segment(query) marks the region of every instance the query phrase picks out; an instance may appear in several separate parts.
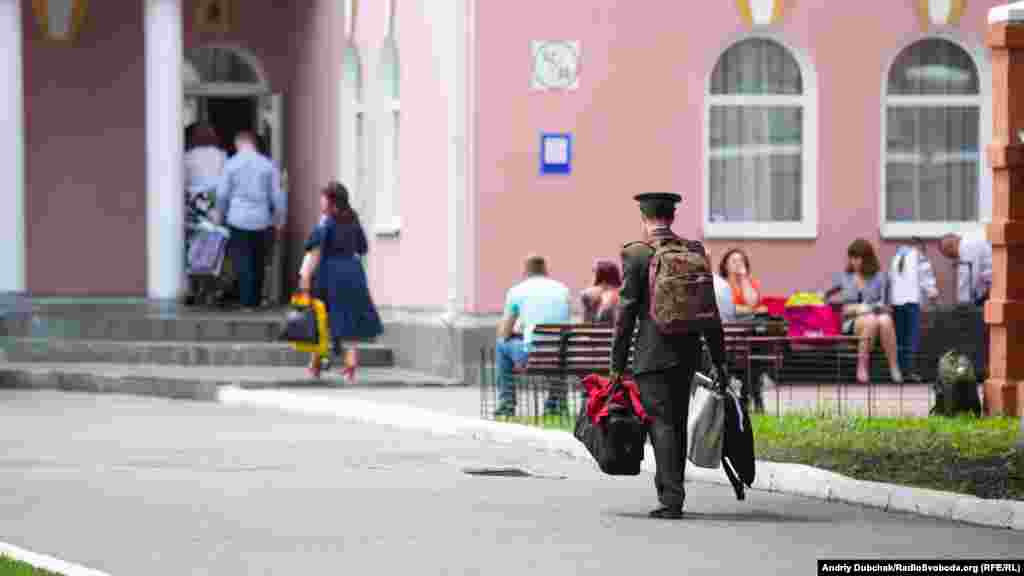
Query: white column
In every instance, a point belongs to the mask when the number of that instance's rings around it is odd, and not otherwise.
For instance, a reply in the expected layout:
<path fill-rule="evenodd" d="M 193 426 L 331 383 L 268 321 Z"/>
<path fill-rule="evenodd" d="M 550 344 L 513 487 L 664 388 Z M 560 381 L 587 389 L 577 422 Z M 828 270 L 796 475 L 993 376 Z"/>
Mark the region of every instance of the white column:
<path fill-rule="evenodd" d="M 431 28 L 438 58 L 442 88 L 447 97 L 446 165 L 447 251 L 447 277 L 446 314 L 450 317 L 455 317 L 464 310 L 461 276 L 463 266 L 462 249 L 463 240 L 466 173 L 467 164 L 463 155 L 465 147 L 465 106 L 466 102 L 465 53 L 465 0 L 451 0 L 443 3 L 431 4 Z"/>
<path fill-rule="evenodd" d="M 451 0 L 447 2 L 430 3 L 428 9 L 432 38 L 438 58 L 441 87 L 447 102 L 446 160 L 447 254 L 447 275 L 446 314 L 452 319 L 466 310 L 475 266 L 472 192 L 475 175 L 472 152 L 474 117 L 473 79 L 474 47 L 472 16 L 475 0 Z"/>
<path fill-rule="evenodd" d="M 436 41 L 443 43 L 444 58 L 440 58 L 444 90 L 447 95 L 447 208 L 448 224 L 447 249 L 448 271 L 447 314 L 454 316 L 465 311 L 468 303 L 467 295 L 472 286 L 470 280 L 474 267 L 475 251 L 472 237 L 473 207 L 471 200 L 474 175 L 472 150 L 474 117 L 472 90 L 474 80 L 472 76 L 473 46 L 471 11 L 475 0 L 453 0 L 444 4 L 432 28 Z"/>
<path fill-rule="evenodd" d="M 146 160 L 147 290 L 149 298 L 161 300 L 176 299 L 181 293 L 184 281 L 184 195 L 182 110 L 183 87 L 182 83 L 183 31 L 182 0 L 143 0 L 145 4 L 145 87 L 146 109 Z"/>
<path fill-rule="evenodd" d="M 26 291 L 24 127 L 22 21 L 21 0 L 0 0 L 0 293 L 9 292 L 21 293 Z"/>

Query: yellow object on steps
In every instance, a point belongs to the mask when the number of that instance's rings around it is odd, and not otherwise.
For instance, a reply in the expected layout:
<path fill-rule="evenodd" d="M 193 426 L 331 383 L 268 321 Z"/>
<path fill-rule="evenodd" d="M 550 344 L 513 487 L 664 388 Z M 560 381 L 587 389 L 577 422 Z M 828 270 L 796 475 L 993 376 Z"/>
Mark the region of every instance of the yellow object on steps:
<path fill-rule="evenodd" d="M 306 308 L 313 307 L 317 322 L 318 340 L 317 344 L 313 344 L 293 342 L 291 344 L 293 348 L 300 352 L 316 354 L 322 358 L 326 358 L 329 353 L 329 328 L 326 308 L 323 302 L 306 294 L 298 293 L 292 296 L 290 303 L 292 306 Z"/>

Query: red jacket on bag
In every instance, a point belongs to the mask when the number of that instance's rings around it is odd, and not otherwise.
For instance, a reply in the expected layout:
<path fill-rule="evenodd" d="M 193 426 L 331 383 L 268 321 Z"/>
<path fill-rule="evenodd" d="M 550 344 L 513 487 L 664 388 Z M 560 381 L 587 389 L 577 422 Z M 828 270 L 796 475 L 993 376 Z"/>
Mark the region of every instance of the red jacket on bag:
<path fill-rule="evenodd" d="M 608 395 L 610 388 L 610 380 L 597 374 L 592 374 L 583 379 L 582 383 L 586 390 L 588 395 L 586 410 L 587 414 L 595 425 L 600 423 L 608 414 L 608 404 L 612 401 L 623 404 L 623 388 L 629 395 L 630 403 L 635 414 L 645 423 L 650 423 L 650 419 L 645 412 L 641 403 L 639 390 L 635 382 L 631 379 L 623 379 L 622 388 L 617 391 L 613 398 L 609 399 Z"/>

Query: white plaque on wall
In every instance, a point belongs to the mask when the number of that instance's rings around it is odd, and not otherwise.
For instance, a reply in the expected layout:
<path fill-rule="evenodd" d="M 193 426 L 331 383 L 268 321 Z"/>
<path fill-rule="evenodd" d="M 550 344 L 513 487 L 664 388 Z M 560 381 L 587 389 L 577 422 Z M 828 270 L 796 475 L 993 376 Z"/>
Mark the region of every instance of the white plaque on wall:
<path fill-rule="evenodd" d="M 537 91 L 560 90 L 575 90 L 579 87 L 578 75 L 580 55 L 580 41 L 555 41 L 533 40 L 531 44 L 532 67 L 531 88 Z"/>

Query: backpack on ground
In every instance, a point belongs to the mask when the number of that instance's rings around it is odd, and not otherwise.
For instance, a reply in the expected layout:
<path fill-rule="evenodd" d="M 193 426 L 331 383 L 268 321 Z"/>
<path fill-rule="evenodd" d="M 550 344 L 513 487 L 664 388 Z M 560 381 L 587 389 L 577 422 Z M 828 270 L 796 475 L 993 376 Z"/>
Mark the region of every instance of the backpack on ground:
<path fill-rule="evenodd" d="M 675 335 L 700 333 L 719 319 L 712 272 L 702 243 L 678 238 L 667 238 L 644 243 L 654 251 L 649 263 L 649 313 L 662 334 Z"/>
<path fill-rule="evenodd" d="M 973 364 L 968 356 L 955 349 L 950 349 L 939 359 L 935 389 L 936 402 L 931 411 L 932 414 L 951 416 L 964 412 L 971 412 L 977 415 L 981 415 L 981 403 L 977 388 L 978 381 Z"/>

